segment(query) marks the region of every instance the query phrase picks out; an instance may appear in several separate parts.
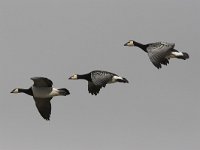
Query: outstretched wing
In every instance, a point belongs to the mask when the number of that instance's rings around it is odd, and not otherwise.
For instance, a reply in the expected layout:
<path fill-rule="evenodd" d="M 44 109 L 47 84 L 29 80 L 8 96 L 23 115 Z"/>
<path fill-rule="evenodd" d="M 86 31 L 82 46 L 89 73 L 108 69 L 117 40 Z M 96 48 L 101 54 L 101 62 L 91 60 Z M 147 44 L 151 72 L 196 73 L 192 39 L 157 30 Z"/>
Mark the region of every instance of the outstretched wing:
<path fill-rule="evenodd" d="M 89 80 L 88 85 L 88 89 L 89 93 L 96 95 L 98 94 L 101 88 L 106 86 L 106 85 L 112 78 L 115 74 L 109 72 L 97 70 L 93 71 L 91 73 L 91 83 Z"/>
<path fill-rule="evenodd" d="M 49 120 L 50 119 L 51 111 L 51 105 L 50 100 L 53 98 L 47 98 L 43 99 L 39 98 L 34 98 L 36 106 L 40 114 L 44 119 Z"/>
<path fill-rule="evenodd" d="M 158 69 L 161 68 L 161 64 L 167 65 L 169 63 L 166 57 L 167 56 L 168 56 L 173 48 L 174 48 L 175 44 L 171 43 L 157 42 L 158 43 L 153 43 L 149 44 L 149 46 L 147 48 L 148 55 L 150 59 L 150 60 L 154 65 L 154 66 L 158 68 Z"/>
<path fill-rule="evenodd" d="M 102 87 L 102 86 L 95 85 L 91 82 L 88 82 L 88 92 L 92 94 L 93 95 L 97 95 Z"/>
<path fill-rule="evenodd" d="M 40 87 L 52 87 L 53 84 L 51 80 L 47 78 L 43 77 L 34 77 L 30 79 L 33 80 L 34 84 L 33 86 Z"/>

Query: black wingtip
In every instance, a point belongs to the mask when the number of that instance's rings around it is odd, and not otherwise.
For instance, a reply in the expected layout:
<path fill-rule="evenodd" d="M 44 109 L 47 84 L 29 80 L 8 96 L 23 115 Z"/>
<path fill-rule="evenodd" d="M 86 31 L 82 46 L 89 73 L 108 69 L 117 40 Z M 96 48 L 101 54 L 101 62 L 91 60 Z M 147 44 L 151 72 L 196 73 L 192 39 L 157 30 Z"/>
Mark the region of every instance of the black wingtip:
<path fill-rule="evenodd" d="M 44 114 L 40 113 L 40 114 L 44 120 L 49 121 L 50 121 L 50 114 Z"/>
<path fill-rule="evenodd" d="M 156 67 L 158 70 L 162 68 L 163 67 L 157 66 Z"/>
<path fill-rule="evenodd" d="M 158 70 L 162 68 L 162 66 L 159 62 L 158 64 L 153 63 L 153 64 Z"/>
<path fill-rule="evenodd" d="M 50 118 L 43 118 L 47 121 L 50 121 Z"/>
<path fill-rule="evenodd" d="M 89 91 L 90 94 L 96 96 L 98 96 L 96 95 L 100 92 L 93 92 Z"/>
<path fill-rule="evenodd" d="M 98 93 L 91 93 L 92 95 L 97 96 Z"/>

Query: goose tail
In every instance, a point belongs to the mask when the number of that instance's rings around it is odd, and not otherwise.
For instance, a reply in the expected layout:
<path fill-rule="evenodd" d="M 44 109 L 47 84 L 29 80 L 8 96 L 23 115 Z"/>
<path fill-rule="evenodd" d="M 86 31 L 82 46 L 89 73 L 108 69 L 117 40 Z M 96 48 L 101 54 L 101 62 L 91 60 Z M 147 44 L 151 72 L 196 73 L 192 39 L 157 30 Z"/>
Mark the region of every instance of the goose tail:
<path fill-rule="evenodd" d="M 70 94 L 70 92 L 65 88 L 62 88 L 58 89 L 60 95 L 61 95 L 65 96 Z"/>
<path fill-rule="evenodd" d="M 129 83 L 129 82 L 126 78 L 122 77 L 121 79 L 117 79 L 118 82 L 125 83 Z"/>
<path fill-rule="evenodd" d="M 189 59 L 189 54 L 185 52 L 183 52 L 183 57 L 184 61 L 185 59 Z"/>

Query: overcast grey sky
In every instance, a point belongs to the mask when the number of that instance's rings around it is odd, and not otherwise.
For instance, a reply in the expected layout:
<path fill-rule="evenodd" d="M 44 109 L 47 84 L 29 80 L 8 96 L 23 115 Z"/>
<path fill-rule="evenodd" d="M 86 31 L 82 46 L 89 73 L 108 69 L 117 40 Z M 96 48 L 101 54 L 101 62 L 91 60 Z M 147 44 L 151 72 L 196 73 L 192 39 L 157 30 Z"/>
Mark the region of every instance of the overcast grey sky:
<path fill-rule="evenodd" d="M 125 0 L 121 1 L 107 0 L 30 0 L 0 0 L 0 66 L 1 70 L 0 87 L 0 150 L 7 150 L 134 150 L 200 150 L 200 93 L 199 88 L 200 82 L 199 78 L 200 74 L 199 61 L 200 21 L 199 17 L 200 11 L 200 0 Z M 71 95 L 66 97 L 55 97 L 52 101 L 52 113 L 50 122 L 45 121 L 39 114 L 31 97 L 24 94 L 10 94 L 11 90 L 17 87 L 28 88 L 33 84 L 29 77 L 44 76 L 50 78 L 54 83 L 54 87 L 65 87 L 70 90 Z M 130 39 L 145 43 L 160 41 L 174 42 L 178 50 L 190 53 L 190 60 L 171 60 L 169 65 L 158 70 L 153 66 L 148 57 L 143 51 L 135 47 L 131 49 L 122 45 Z M 109 71 L 125 77 L 129 80 L 130 84 L 112 84 L 101 90 L 99 96 L 91 96 L 87 90 L 87 81 L 69 81 L 68 77 L 75 73 L 87 73 L 96 69 L 100 69 Z"/>

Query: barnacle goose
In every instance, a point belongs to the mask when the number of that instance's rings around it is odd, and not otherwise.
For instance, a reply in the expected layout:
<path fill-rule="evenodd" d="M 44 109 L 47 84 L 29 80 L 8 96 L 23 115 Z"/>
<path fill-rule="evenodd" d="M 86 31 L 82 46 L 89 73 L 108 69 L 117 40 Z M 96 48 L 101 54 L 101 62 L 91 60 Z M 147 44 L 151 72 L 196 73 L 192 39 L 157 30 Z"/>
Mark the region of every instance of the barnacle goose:
<path fill-rule="evenodd" d="M 128 83 L 128 80 L 125 78 L 121 77 L 116 74 L 110 72 L 98 70 L 94 70 L 96 71 L 92 71 L 89 73 L 81 75 L 76 74 L 70 77 L 69 79 L 73 80 L 82 79 L 87 80 L 88 82 L 88 89 L 89 93 L 96 95 L 98 94 L 101 88 L 106 86 L 106 84 L 114 83 L 117 82 Z"/>
<path fill-rule="evenodd" d="M 160 42 L 151 43 L 147 44 L 142 44 L 132 40 L 129 40 L 128 42 L 123 45 L 126 46 L 130 46 L 128 47 L 135 46 L 136 46 L 140 48 L 146 52 L 147 52 L 151 62 L 152 62 L 154 66 L 158 68 L 158 69 L 161 68 L 161 64 L 166 65 L 169 63 L 169 59 L 172 58 L 176 58 L 185 60 L 189 58 L 189 57 L 188 53 L 184 52 L 179 52 L 178 50 L 174 49 L 175 45 L 174 43 Z"/>
<path fill-rule="evenodd" d="M 44 119 L 48 120 L 50 119 L 51 109 L 51 105 L 50 100 L 55 96 L 65 96 L 70 94 L 68 90 L 64 88 L 57 89 L 52 87 L 53 84 L 52 81 L 47 78 L 43 77 L 34 77 L 30 79 L 33 80 L 34 84 L 28 89 L 16 88 L 11 91 L 11 93 L 24 93 L 34 97 L 35 102 L 36 106 L 39 112 Z"/>

